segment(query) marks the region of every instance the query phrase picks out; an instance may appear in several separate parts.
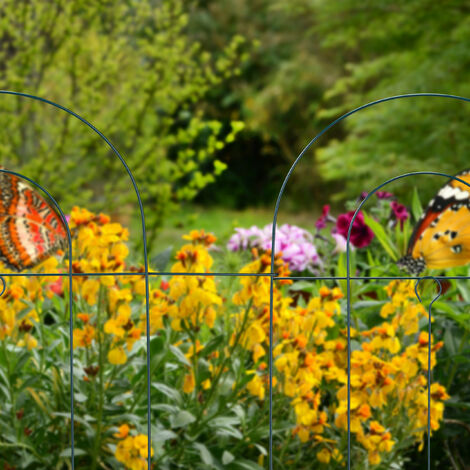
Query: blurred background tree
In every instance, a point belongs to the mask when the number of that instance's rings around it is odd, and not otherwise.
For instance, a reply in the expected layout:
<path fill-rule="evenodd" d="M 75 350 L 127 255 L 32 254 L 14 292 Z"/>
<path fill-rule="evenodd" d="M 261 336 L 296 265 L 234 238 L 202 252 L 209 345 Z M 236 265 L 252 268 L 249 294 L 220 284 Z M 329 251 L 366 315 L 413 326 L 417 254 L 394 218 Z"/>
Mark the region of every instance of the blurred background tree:
<path fill-rule="evenodd" d="M 82 115 L 104 132 L 122 153 L 135 176 L 143 196 L 147 214 L 150 245 L 165 216 L 178 202 L 191 199 L 226 168 L 216 156 L 244 126 L 239 120 L 209 118 L 205 110 L 207 93 L 230 77 L 239 74 L 239 65 L 243 62 L 245 42 L 239 35 L 228 37 L 226 42 L 209 52 L 187 35 L 188 7 L 183 0 L 115 1 L 86 2 L 81 0 L 50 2 L 46 0 L 19 1 L 2 2 L 0 10 L 0 88 L 30 93 L 55 101 Z M 49 188 L 66 210 L 78 203 L 109 210 L 114 208 L 122 213 L 125 205 L 136 199 L 121 164 L 101 140 L 78 121 L 43 104 L 22 98 L 2 96 L 0 100 L 0 149 L 3 165 L 21 172 Z"/>
<path fill-rule="evenodd" d="M 8 0 L 0 7 L 0 87 L 34 93 L 57 101 L 86 116 L 124 153 L 145 197 L 152 240 L 162 222 L 179 201 L 194 201 L 205 208 L 216 205 L 228 209 L 271 207 L 284 177 L 299 152 L 317 132 L 346 111 L 372 100 L 396 94 L 429 91 L 469 95 L 469 6 L 462 0 L 441 4 L 427 0 L 358 3 L 352 0 L 331 3 L 324 0 L 250 0 L 200 1 L 160 0 L 101 2 L 35 0 L 19 3 Z M 467 105 L 442 99 L 409 99 L 380 105 L 357 114 L 332 129 L 306 155 L 290 186 L 285 207 L 296 211 L 327 203 L 354 197 L 393 175 L 407 171 L 429 169 L 453 173 L 467 167 Z M 99 140 L 78 123 L 24 100 L 1 97 L 0 144 L 5 166 L 11 165 L 49 187 L 67 207 L 76 191 L 105 207 L 123 207 L 123 201 L 133 198 L 118 162 Z M 422 198 L 430 197 L 436 184 L 422 189 Z"/>
<path fill-rule="evenodd" d="M 322 47 L 330 52 L 341 72 L 335 83 L 326 90 L 323 102 L 317 113 L 317 117 L 331 119 L 367 102 L 396 94 L 434 92 L 470 96 L 470 48 L 470 4 L 460 0 L 444 3 L 427 0 L 402 0 L 394 2 L 368 1 L 359 3 L 352 0 L 337 2 L 299 0 L 297 4 L 298 11 L 315 15 L 316 21 L 313 34 L 321 40 Z M 350 118 L 343 125 L 344 136 L 340 139 L 331 140 L 317 152 L 319 171 L 324 179 L 330 181 L 344 181 L 344 191 L 337 195 L 343 198 L 372 187 L 399 173 L 410 171 L 428 170 L 441 171 L 453 174 L 468 167 L 468 157 L 470 149 L 468 103 L 436 98 L 419 98 L 396 101 L 376 106 Z M 423 193 L 430 197 L 434 188 L 423 188 Z"/>
<path fill-rule="evenodd" d="M 204 44 L 220 44 L 233 33 L 258 41 L 258 46 L 244 66 L 242 75 L 218 88 L 215 116 L 234 115 L 246 122 L 246 130 L 238 141 L 224 152 L 222 159 L 229 164 L 229 169 L 218 180 L 216 193 L 225 201 L 227 183 L 239 190 L 232 193 L 228 201 L 240 207 L 260 201 L 271 203 L 287 170 L 300 151 L 317 132 L 340 115 L 369 101 L 401 93 L 437 92 L 470 96 L 469 81 L 470 32 L 467 1 L 458 0 L 444 4 L 427 0 L 389 2 L 355 1 L 329 2 L 325 0 L 293 0 L 289 2 L 258 0 L 227 0 L 223 2 L 203 1 L 191 16 L 190 32 Z M 441 99 L 408 99 L 377 106 L 352 117 L 327 133 L 304 158 L 301 171 L 295 172 L 289 194 L 291 208 L 311 207 L 312 199 L 323 203 L 351 198 L 391 177 L 401 172 L 427 169 L 455 173 L 468 166 L 468 109 L 465 103 Z M 254 171 L 247 175 L 243 163 L 248 152 Z M 431 197 L 436 185 L 423 189 L 423 197 Z M 254 177 L 263 183 L 257 186 L 253 181 Z"/>
<path fill-rule="evenodd" d="M 256 205 L 272 205 L 285 175 L 303 146 L 327 122 L 317 119 L 316 113 L 324 92 L 337 79 L 338 67 L 330 65 L 329 58 L 310 34 L 316 20 L 314 14 L 306 15 L 282 3 L 265 0 L 227 0 L 223 2 L 208 0 L 198 3 L 191 16 L 190 33 L 207 47 L 222 44 L 233 34 L 240 34 L 256 46 L 249 58 L 243 65 L 241 76 L 225 82 L 213 96 L 212 110 L 217 117 L 235 116 L 246 123 L 246 129 L 237 141 L 223 152 L 222 160 L 228 165 L 227 171 L 217 179 L 214 189 L 203 191 L 198 200 L 208 204 L 216 194 L 217 201 L 239 208 Z M 325 189 L 311 155 L 306 155 L 309 162 L 304 171 L 294 174 L 289 204 L 292 209 L 305 207 L 305 202 L 324 193 Z M 246 156 L 250 156 L 250 172 L 246 171 Z"/>

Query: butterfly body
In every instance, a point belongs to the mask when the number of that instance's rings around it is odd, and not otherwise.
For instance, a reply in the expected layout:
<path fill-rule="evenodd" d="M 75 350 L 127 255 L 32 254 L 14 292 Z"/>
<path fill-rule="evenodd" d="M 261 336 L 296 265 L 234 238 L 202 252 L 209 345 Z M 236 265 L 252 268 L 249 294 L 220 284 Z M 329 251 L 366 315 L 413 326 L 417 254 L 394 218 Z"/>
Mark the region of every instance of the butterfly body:
<path fill-rule="evenodd" d="M 470 184 L 470 170 L 465 170 L 455 176 L 466 183 L 452 179 L 442 187 L 428 205 L 424 213 L 418 222 L 410 238 L 406 255 L 398 261 L 397 265 L 413 274 L 419 274 L 426 268 L 435 269 L 462 266 L 470 263 L 470 186 L 464 183 Z"/>
<path fill-rule="evenodd" d="M 60 216 L 50 204 L 35 190 L 18 177 L 8 173 L 0 172 L 0 259 L 9 269 L 20 271 L 30 268 L 40 263 L 59 250 L 66 246 L 66 233 Z"/>

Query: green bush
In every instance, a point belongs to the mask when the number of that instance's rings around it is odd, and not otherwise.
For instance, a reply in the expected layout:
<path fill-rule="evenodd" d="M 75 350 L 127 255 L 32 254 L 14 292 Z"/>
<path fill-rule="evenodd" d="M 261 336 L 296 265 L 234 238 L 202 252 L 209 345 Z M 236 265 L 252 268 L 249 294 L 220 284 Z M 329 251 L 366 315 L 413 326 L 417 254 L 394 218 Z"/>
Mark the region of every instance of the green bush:
<path fill-rule="evenodd" d="M 188 5 L 181 0 L 96 2 L 34 0 L 30 2 L 5 1 L 0 10 L 0 88 L 29 93 L 52 100 L 84 116 L 106 135 L 122 153 L 137 180 L 146 206 L 150 241 L 166 213 L 179 201 L 190 200 L 226 168 L 215 156 L 244 126 L 240 121 L 207 119 L 204 107 L 206 93 L 237 72 L 244 41 L 240 36 L 234 36 L 227 45 L 210 54 L 186 35 Z M 136 198 L 121 164 L 102 140 L 78 121 L 44 104 L 20 97 L 0 96 L 0 150 L 3 165 L 27 175 L 48 188 L 68 210 L 80 193 L 82 206 L 91 200 L 107 210 L 121 208 Z"/>

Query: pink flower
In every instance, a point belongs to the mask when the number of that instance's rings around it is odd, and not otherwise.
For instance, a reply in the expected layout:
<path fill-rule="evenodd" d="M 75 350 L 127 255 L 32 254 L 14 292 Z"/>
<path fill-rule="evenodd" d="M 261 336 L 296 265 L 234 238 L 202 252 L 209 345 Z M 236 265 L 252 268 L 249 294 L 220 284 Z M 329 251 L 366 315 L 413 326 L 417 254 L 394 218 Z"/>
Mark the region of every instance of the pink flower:
<path fill-rule="evenodd" d="M 312 234 L 305 230 L 297 226 L 285 224 L 277 228 L 275 244 L 275 253 L 282 252 L 282 259 L 287 262 L 291 271 L 301 272 L 305 270 L 315 272 L 317 268 L 321 266 L 321 262 L 314 244 Z M 258 248 L 266 251 L 271 249 L 272 245 L 272 225 L 270 224 L 261 229 L 255 226 L 248 229 L 240 228 L 235 229 L 236 233 L 231 237 L 227 244 L 227 248 L 232 251 L 245 250 L 253 248 Z"/>
<path fill-rule="evenodd" d="M 331 234 L 334 239 L 336 243 L 335 249 L 333 250 L 333 254 L 342 253 L 342 252 L 346 252 L 347 248 L 347 240 L 344 236 L 339 233 L 336 232 Z M 353 245 L 352 247 L 351 245 L 351 249 L 354 249 Z"/>
<path fill-rule="evenodd" d="M 391 204 L 392 212 L 396 219 L 400 221 L 400 227 L 403 231 L 403 225 L 405 221 L 409 218 L 409 214 L 406 207 L 402 204 L 395 202 L 397 201 L 392 201 Z"/>
<path fill-rule="evenodd" d="M 230 251 L 234 251 L 245 250 L 252 247 L 257 245 L 258 240 L 264 237 L 263 231 L 256 226 L 252 226 L 252 227 L 248 229 L 242 228 L 236 228 L 235 231 L 236 233 L 232 236 L 228 242 L 227 247 Z"/>
<path fill-rule="evenodd" d="M 359 212 L 356 217 L 352 226 L 350 240 L 352 245 L 358 248 L 363 248 L 369 245 L 374 237 L 373 231 L 365 224 L 362 212 Z M 355 211 L 351 211 L 347 213 L 339 215 L 337 220 L 336 231 L 347 239 L 348 231 Z"/>

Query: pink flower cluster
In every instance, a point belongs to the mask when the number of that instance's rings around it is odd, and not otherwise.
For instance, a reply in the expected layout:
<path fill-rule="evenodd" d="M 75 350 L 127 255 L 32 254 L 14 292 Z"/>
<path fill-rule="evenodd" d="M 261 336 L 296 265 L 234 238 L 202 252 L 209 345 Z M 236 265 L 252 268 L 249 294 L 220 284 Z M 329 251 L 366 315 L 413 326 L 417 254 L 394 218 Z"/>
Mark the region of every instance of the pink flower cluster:
<path fill-rule="evenodd" d="M 306 271 L 316 272 L 321 265 L 321 261 L 313 241 L 313 236 L 307 231 L 297 226 L 285 224 L 276 229 L 275 246 L 275 253 L 282 252 L 281 256 L 284 261 L 287 262 L 291 271 L 300 272 Z M 255 226 L 248 228 L 236 228 L 235 233 L 230 239 L 227 244 L 227 248 L 232 251 L 237 251 L 255 248 L 263 250 L 270 250 L 272 246 L 272 224 L 269 224 L 262 228 Z"/>

